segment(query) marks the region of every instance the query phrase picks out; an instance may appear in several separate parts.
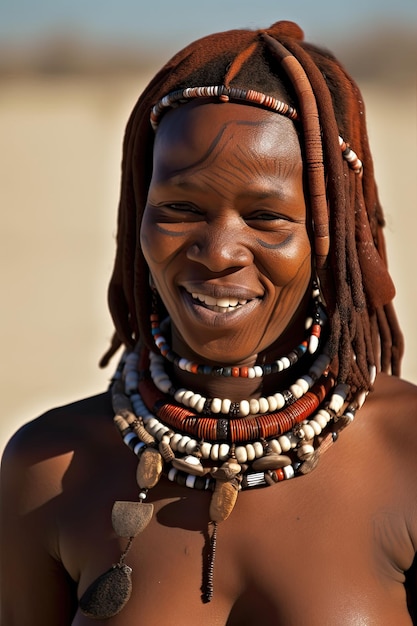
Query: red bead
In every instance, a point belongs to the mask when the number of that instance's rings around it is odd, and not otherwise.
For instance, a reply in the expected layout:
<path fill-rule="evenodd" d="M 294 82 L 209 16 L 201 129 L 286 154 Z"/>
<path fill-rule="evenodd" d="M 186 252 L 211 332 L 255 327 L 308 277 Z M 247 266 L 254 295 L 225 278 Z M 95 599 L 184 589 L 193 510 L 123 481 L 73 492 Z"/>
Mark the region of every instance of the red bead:
<path fill-rule="evenodd" d="M 312 327 L 311 333 L 313 336 L 320 337 L 321 332 L 321 328 L 319 324 L 314 324 Z"/>

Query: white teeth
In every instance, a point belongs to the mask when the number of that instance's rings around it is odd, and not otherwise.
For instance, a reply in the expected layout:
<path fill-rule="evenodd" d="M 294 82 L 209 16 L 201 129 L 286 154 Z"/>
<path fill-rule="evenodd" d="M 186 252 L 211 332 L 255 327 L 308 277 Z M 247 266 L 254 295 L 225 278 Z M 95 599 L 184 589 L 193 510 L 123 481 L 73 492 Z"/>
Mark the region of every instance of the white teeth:
<path fill-rule="evenodd" d="M 198 293 L 191 293 L 192 297 L 198 300 L 206 305 L 210 307 L 214 307 L 222 309 L 232 309 L 240 305 L 244 305 L 249 301 L 243 299 L 231 298 L 225 297 L 217 299 L 207 295 Z"/>

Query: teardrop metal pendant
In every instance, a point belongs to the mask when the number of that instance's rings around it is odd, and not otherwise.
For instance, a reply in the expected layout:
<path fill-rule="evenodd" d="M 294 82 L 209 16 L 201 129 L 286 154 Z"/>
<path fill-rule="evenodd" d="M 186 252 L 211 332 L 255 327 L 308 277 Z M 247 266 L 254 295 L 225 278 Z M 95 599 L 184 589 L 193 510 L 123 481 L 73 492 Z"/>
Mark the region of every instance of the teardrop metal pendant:
<path fill-rule="evenodd" d="M 93 619 L 107 619 L 114 616 L 122 610 L 128 601 L 130 597 L 132 589 L 131 575 L 132 569 L 125 564 L 117 564 L 101 575 L 87 588 L 80 600 L 79 605 L 81 612 L 86 616 Z"/>

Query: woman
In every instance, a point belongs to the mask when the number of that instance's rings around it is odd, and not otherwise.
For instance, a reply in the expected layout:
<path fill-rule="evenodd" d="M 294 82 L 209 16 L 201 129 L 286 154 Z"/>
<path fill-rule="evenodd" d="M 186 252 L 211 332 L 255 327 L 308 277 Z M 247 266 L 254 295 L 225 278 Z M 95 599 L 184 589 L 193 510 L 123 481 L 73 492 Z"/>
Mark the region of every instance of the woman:
<path fill-rule="evenodd" d="M 151 81 L 132 113 L 125 137 L 117 255 L 108 296 L 116 334 L 103 366 L 122 344 L 125 350 L 108 393 L 48 412 L 19 431 L 8 445 L 3 459 L 2 508 L 3 623 L 7 625 L 106 624 L 212 624 L 233 625 L 411 624 L 416 598 L 413 562 L 417 543 L 415 387 L 397 378 L 403 344 L 392 306 L 394 289 L 386 268 L 382 213 L 377 196 L 360 92 L 331 54 L 303 42 L 301 29 L 289 22 L 278 22 L 267 30 L 227 32 L 204 38 L 177 54 Z"/>

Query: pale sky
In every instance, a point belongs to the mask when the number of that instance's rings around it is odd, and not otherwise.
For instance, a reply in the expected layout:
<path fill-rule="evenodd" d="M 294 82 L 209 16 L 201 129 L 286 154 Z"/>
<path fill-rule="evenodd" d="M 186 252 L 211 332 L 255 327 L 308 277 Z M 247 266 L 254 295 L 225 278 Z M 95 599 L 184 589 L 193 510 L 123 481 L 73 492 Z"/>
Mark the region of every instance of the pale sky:
<path fill-rule="evenodd" d="M 175 50 L 200 36 L 220 30 L 242 27 L 266 27 L 280 19 L 290 19 L 299 23 L 306 33 L 306 39 L 329 45 L 341 38 L 345 40 L 355 39 L 356 35 L 382 24 L 397 24 L 405 23 L 417 27 L 417 0 L 295 0 L 284 2 L 276 0 L 85 0 L 0 0 L 0 42 L 11 41 L 18 45 L 34 41 L 55 33 L 72 33 L 78 37 L 103 42 L 139 42 L 156 47 Z"/>

